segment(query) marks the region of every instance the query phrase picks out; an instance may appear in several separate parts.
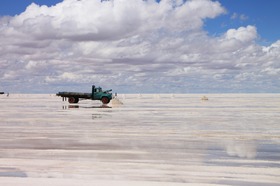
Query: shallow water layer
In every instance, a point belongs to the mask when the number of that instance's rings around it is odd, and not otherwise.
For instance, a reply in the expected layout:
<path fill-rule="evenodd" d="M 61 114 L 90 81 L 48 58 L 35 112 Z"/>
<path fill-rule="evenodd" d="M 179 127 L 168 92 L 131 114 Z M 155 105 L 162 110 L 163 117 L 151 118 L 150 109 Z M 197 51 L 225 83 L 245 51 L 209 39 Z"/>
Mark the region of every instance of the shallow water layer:
<path fill-rule="evenodd" d="M 122 103 L 115 101 L 106 106 L 97 101 L 83 100 L 76 104 L 69 104 L 54 95 L 0 95 L 0 186 L 4 183 L 9 184 L 23 183 L 23 181 L 30 181 L 36 185 L 36 180 L 48 180 L 49 185 L 53 185 L 59 179 L 58 185 L 69 185 L 69 181 L 77 184 L 94 182 L 94 180 L 123 182 L 119 185 L 136 185 L 140 183 L 144 185 L 161 184 L 173 185 L 177 184 L 239 185 L 280 185 L 280 94 L 212 94 L 206 95 L 209 100 L 200 100 L 204 95 L 195 94 L 127 95 L 119 95 L 118 98 Z"/>

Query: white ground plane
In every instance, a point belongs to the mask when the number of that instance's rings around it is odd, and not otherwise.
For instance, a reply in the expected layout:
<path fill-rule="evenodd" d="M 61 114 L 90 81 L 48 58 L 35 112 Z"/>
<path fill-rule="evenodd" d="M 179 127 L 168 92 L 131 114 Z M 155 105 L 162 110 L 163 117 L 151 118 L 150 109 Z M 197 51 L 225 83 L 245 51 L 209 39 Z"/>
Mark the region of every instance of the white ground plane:
<path fill-rule="evenodd" d="M 27 186 L 76 186 L 87 185 L 110 186 L 114 185 L 127 186 L 158 186 L 209 185 L 213 186 L 232 185 L 276 186 L 280 184 L 280 94 L 210 94 L 206 95 L 198 94 L 162 94 L 158 95 L 142 94 L 118 95 L 118 100 L 113 101 L 108 105 L 103 105 L 98 101 L 83 100 L 76 104 L 69 104 L 54 95 L 44 95 L 12 94 L 8 95 L 0 95 L 0 185 Z M 200 99 L 204 96 L 208 97 L 207 101 Z"/>

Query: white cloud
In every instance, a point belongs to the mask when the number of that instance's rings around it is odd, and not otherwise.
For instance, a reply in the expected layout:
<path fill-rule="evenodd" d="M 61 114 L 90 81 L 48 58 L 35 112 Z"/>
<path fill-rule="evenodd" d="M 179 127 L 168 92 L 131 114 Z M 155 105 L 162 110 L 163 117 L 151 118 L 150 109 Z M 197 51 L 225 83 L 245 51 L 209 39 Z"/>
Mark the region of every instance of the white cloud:
<path fill-rule="evenodd" d="M 235 12 L 235 13 L 232 14 L 230 18 L 233 19 L 239 19 L 241 21 L 245 21 L 249 19 L 249 17 L 243 14 L 239 14 Z"/>
<path fill-rule="evenodd" d="M 181 0 L 163 0 L 159 3 L 153 0 L 111 0 L 107 1 L 93 0 L 65 0 L 57 5 L 50 7 L 33 4 L 27 7 L 26 11 L 14 17 L 6 17 L 0 18 L 0 83 L 5 83 L 5 88 L 9 89 L 9 82 L 13 79 L 17 80 L 18 86 L 13 86 L 14 91 L 24 91 L 25 84 L 32 84 L 30 91 L 43 87 L 42 91 L 57 91 L 57 87 L 64 85 L 88 87 L 93 83 L 115 88 L 121 87 L 123 91 L 141 91 L 146 92 L 174 90 L 178 92 L 206 91 L 217 92 L 227 88 L 228 84 L 232 84 L 232 91 L 237 91 L 248 90 L 248 81 L 259 81 L 260 90 L 263 80 L 275 82 L 279 79 L 279 60 L 280 46 L 279 41 L 270 46 L 264 47 L 255 43 L 258 36 L 257 27 L 249 25 L 244 27 L 230 29 L 219 37 L 210 37 L 203 29 L 204 19 L 213 19 L 227 12 L 219 2 L 207 0 L 190 0 L 185 2 Z M 279 91 L 279 86 L 272 83 L 271 91 Z"/>
<path fill-rule="evenodd" d="M 252 26 L 248 25 L 250 26 L 245 27 L 241 27 L 237 29 L 230 29 L 226 32 L 225 36 L 227 40 L 235 39 L 242 42 L 246 42 L 251 41 L 257 38 L 257 32 L 256 27 Z"/>

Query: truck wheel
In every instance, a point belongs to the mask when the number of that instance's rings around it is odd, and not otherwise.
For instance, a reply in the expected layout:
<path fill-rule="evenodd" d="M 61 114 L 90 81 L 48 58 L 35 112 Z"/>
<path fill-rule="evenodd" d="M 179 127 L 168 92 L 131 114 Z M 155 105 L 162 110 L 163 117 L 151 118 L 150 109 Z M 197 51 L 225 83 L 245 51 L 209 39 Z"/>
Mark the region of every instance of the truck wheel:
<path fill-rule="evenodd" d="M 79 102 L 79 98 L 75 97 L 69 97 L 68 100 L 69 103 L 78 103 Z"/>
<path fill-rule="evenodd" d="M 102 101 L 103 104 L 108 104 L 110 101 L 108 97 L 102 97 L 101 101 Z"/>

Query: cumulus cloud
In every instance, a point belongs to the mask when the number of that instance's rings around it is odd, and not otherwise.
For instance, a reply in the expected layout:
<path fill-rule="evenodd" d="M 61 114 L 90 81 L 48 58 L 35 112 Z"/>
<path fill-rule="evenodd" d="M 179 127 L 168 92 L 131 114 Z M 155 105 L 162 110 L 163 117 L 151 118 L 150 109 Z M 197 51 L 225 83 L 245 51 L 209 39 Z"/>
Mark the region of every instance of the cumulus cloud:
<path fill-rule="evenodd" d="M 269 46 L 260 46 L 255 42 L 258 37 L 257 28 L 250 25 L 238 28 L 232 28 L 219 37 L 209 37 L 203 27 L 205 19 L 213 19 L 224 14 L 226 10 L 218 1 L 204 0 L 162 0 L 158 2 L 154 0 L 109 0 L 105 1 L 95 0 L 65 0 L 51 7 L 38 5 L 34 3 L 28 6 L 24 12 L 13 17 L 0 17 L 0 76 L 1 86 L 12 91 L 23 92 L 28 85 L 30 87 L 29 91 L 48 91 L 52 92 L 67 86 L 72 89 L 78 86 L 87 87 L 91 84 L 105 84 L 110 88 L 120 89 L 125 92 L 199 92 L 240 91 L 250 89 L 249 84 L 259 81 L 258 87 L 250 87 L 254 90 L 264 90 L 279 91 L 276 81 L 279 80 L 279 58 L 280 48 L 279 41 Z M 15 85 L 11 86 L 12 81 Z"/>
<path fill-rule="evenodd" d="M 248 26 L 245 28 L 246 27 L 241 27 L 237 29 L 232 29 L 228 30 L 226 34 L 225 35 L 226 39 L 234 39 L 238 40 L 242 42 L 246 42 L 254 40 L 257 36 L 257 32 L 255 27 L 253 26 Z"/>

